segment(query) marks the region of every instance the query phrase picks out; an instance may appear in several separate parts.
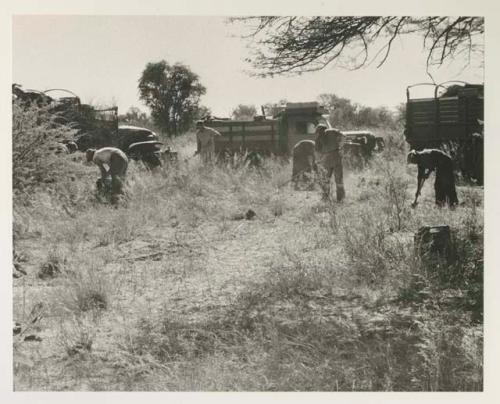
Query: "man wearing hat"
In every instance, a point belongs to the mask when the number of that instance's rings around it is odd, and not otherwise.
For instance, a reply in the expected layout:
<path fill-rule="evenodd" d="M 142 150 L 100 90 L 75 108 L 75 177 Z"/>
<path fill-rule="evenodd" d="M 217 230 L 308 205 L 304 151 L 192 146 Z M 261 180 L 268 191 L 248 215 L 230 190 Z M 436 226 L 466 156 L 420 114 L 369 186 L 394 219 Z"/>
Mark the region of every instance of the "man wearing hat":
<path fill-rule="evenodd" d="M 316 128 L 316 134 L 315 149 L 317 168 L 319 174 L 323 195 L 323 199 L 327 199 L 330 194 L 330 182 L 333 173 L 336 185 L 336 198 L 338 202 L 342 201 L 345 196 L 345 192 L 343 182 L 343 172 L 341 148 L 342 146 L 343 135 L 338 129 L 327 129 L 326 125 L 322 124 L 318 124 Z"/>
<path fill-rule="evenodd" d="M 428 178 L 433 171 L 435 171 L 435 180 L 434 184 L 435 194 L 435 201 L 438 206 L 443 206 L 445 203 L 452 207 L 458 204 L 458 200 L 456 192 L 452 160 L 450 156 L 441 150 L 437 149 L 425 149 L 420 151 L 412 150 L 408 153 L 407 160 L 407 164 L 416 164 L 418 167 L 417 189 L 412 207 L 416 207 L 417 199 L 420 194 L 424 181 Z"/>
<path fill-rule="evenodd" d="M 196 131 L 197 141 L 197 150 L 195 154 L 200 154 L 201 159 L 204 163 L 208 163 L 212 161 L 215 155 L 215 136 L 221 136 L 220 132 L 212 128 L 205 126 L 203 121 L 197 121 L 196 125 L 197 133 Z"/>

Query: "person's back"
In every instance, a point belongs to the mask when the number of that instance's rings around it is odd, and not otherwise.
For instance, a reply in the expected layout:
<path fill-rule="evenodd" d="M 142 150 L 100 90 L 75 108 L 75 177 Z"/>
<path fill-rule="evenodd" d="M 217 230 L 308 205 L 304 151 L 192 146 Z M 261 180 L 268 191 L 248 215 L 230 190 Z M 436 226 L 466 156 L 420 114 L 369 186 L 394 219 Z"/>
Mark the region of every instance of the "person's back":
<path fill-rule="evenodd" d="M 330 194 L 330 181 L 332 174 L 334 174 L 336 186 L 336 191 L 337 201 L 342 201 L 345 196 L 345 192 L 343 184 L 343 177 L 342 154 L 341 149 L 344 136 L 338 129 L 328 129 L 323 125 L 318 125 L 317 130 L 317 134 L 315 148 L 316 160 L 320 174 L 321 181 L 320 181 L 323 192 L 323 199 L 327 199 Z"/>
<path fill-rule="evenodd" d="M 293 148 L 292 153 L 292 181 L 297 185 L 299 180 L 301 180 L 304 174 L 312 172 L 315 168 L 315 142 L 311 140 L 302 140 L 296 144 Z"/>
<path fill-rule="evenodd" d="M 220 136 L 221 134 L 216 130 L 212 128 L 204 126 L 203 126 L 199 128 L 198 127 L 197 136 L 200 141 L 201 141 L 203 147 L 213 141 L 215 136 Z"/>
<path fill-rule="evenodd" d="M 445 202 L 450 206 L 458 205 L 458 200 L 456 192 L 452 159 L 448 154 L 441 150 L 437 149 L 426 149 L 419 151 L 412 150 L 408 155 L 408 163 L 418 164 L 418 184 L 414 205 L 416 205 L 416 199 L 420 192 L 421 187 L 426 178 L 428 178 L 431 172 L 435 170 L 435 184 L 434 182 L 436 204 L 442 206 Z"/>
<path fill-rule="evenodd" d="M 201 153 L 200 154 L 204 162 L 210 162 L 214 156 L 215 150 L 215 138 L 222 135 L 216 130 L 212 128 L 204 126 L 202 121 L 198 121 L 196 126 L 197 130 L 196 134 L 197 140 L 197 153 Z"/>
<path fill-rule="evenodd" d="M 333 167 L 334 163 L 333 159 L 338 159 L 340 155 L 340 149 L 342 145 L 343 139 L 343 134 L 339 131 L 335 129 L 329 129 L 323 131 L 319 133 L 316 139 L 315 145 L 316 159 L 326 168 Z"/>
<path fill-rule="evenodd" d="M 439 149 L 425 149 L 416 152 L 418 159 L 418 164 L 427 169 L 435 169 L 441 166 L 441 167 L 446 166 L 452 162 L 451 158 L 448 154 L 443 151 Z"/>
<path fill-rule="evenodd" d="M 292 155 L 293 156 L 294 168 L 296 162 L 302 162 L 305 164 L 311 164 L 314 160 L 315 142 L 311 140 L 302 140 L 296 144 L 293 148 Z"/>
<path fill-rule="evenodd" d="M 112 192 L 114 195 L 123 193 L 123 185 L 122 181 L 125 177 L 128 166 L 128 159 L 124 152 L 117 148 L 111 147 L 105 147 L 98 150 L 90 149 L 86 151 L 87 162 L 93 161 L 97 165 L 101 173 L 101 182 L 105 184 L 109 175 L 111 176 Z M 108 171 L 104 166 L 104 164 L 108 165 L 109 169 Z"/>
<path fill-rule="evenodd" d="M 293 148 L 293 155 L 301 155 L 305 153 L 314 153 L 315 147 L 315 142 L 312 140 L 302 140 L 297 143 Z"/>
<path fill-rule="evenodd" d="M 96 164 L 110 164 L 112 156 L 116 156 L 124 161 L 128 162 L 128 158 L 123 151 L 117 148 L 113 147 L 105 147 L 94 151 L 92 161 Z"/>
<path fill-rule="evenodd" d="M 315 148 L 316 152 L 321 153 L 330 153 L 328 152 L 339 150 L 340 148 L 343 135 L 341 132 L 336 129 L 328 129 L 321 132 L 317 136 L 315 144 Z"/>

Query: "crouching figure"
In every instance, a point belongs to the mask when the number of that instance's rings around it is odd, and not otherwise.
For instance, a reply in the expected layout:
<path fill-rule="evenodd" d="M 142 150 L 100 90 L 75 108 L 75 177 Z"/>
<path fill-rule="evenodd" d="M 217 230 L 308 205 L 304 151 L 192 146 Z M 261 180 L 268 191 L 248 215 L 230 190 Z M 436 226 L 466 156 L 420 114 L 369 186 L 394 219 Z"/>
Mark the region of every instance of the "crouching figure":
<path fill-rule="evenodd" d="M 86 156 L 87 162 L 93 162 L 99 167 L 101 174 L 100 182 L 98 180 L 98 189 L 108 189 L 108 183 L 111 187 L 111 193 L 112 197 L 123 193 L 123 182 L 124 182 L 128 166 L 128 159 L 124 152 L 117 148 L 111 147 L 105 147 L 97 150 L 93 149 L 88 149 L 86 152 Z M 105 167 L 106 164 L 109 168 L 108 171 Z M 111 181 L 109 181 L 109 177 L 111 177 Z"/>
<path fill-rule="evenodd" d="M 314 149 L 315 145 L 314 141 L 310 140 L 302 140 L 295 145 L 292 152 L 293 163 L 292 172 L 292 179 L 295 190 L 299 189 L 299 184 L 304 181 L 308 180 L 308 175 L 311 176 L 316 169 Z M 309 186 L 313 186 L 313 182 L 310 182 Z"/>

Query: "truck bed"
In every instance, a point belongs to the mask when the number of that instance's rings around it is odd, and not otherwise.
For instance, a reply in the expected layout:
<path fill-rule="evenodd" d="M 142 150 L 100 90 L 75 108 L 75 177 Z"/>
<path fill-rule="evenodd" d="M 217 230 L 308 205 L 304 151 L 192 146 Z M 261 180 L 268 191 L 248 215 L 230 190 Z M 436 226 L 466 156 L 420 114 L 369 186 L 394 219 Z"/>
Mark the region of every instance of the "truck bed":
<path fill-rule="evenodd" d="M 484 115 L 483 108 L 484 104 L 483 97 L 461 97 L 456 96 L 452 97 L 411 99 L 407 101 L 406 124 L 406 139 L 412 145 L 422 144 L 423 145 L 439 143 L 454 140 L 463 140 L 468 138 L 478 126 L 478 119 L 482 120 Z"/>
<path fill-rule="evenodd" d="M 223 120 L 216 120 L 208 122 L 205 125 L 213 128 L 220 132 L 222 136 L 215 138 L 215 148 L 216 152 L 228 151 L 229 152 L 239 152 L 247 150 L 258 151 L 262 153 L 278 153 L 279 147 L 278 120 L 272 119 L 268 119 L 260 121 L 245 121 Z"/>

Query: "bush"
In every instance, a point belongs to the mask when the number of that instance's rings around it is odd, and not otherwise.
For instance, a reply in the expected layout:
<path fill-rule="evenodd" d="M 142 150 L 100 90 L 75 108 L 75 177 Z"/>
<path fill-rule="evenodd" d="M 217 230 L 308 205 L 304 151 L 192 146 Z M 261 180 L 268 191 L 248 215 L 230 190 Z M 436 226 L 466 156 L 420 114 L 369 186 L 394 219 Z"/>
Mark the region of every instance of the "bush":
<path fill-rule="evenodd" d="M 344 250 L 358 278 L 363 281 L 382 283 L 386 280 L 387 275 L 392 271 L 401 271 L 401 267 L 407 263 L 411 255 L 410 242 L 402 238 L 400 234 L 392 235 L 388 227 L 386 220 L 374 211 L 364 211 L 359 213 L 358 218 L 352 218 L 350 223 L 342 225 L 342 239 Z"/>
<path fill-rule="evenodd" d="M 381 201 L 382 209 L 386 215 L 389 223 L 390 230 L 395 231 L 402 231 L 406 226 L 410 213 L 408 192 L 409 184 L 408 178 L 398 173 L 398 168 L 395 164 L 388 161 L 382 161 L 379 168 L 383 175 L 384 173 L 382 183 L 384 191 L 385 192 L 380 195 L 382 199 Z"/>
<path fill-rule="evenodd" d="M 20 194 L 29 195 L 33 189 L 43 183 L 53 182 L 59 170 L 57 158 L 52 149 L 58 142 L 72 137 L 73 131 L 66 126 L 60 125 L 55 122 L 56 115 L 50 113 L 47 107 L 38 107 L 33 105 L 29 107 L 23 107 L 17 102 L 13 102 L 13 108 L 12 136 L 13 188 L 15 197 Z"/>

